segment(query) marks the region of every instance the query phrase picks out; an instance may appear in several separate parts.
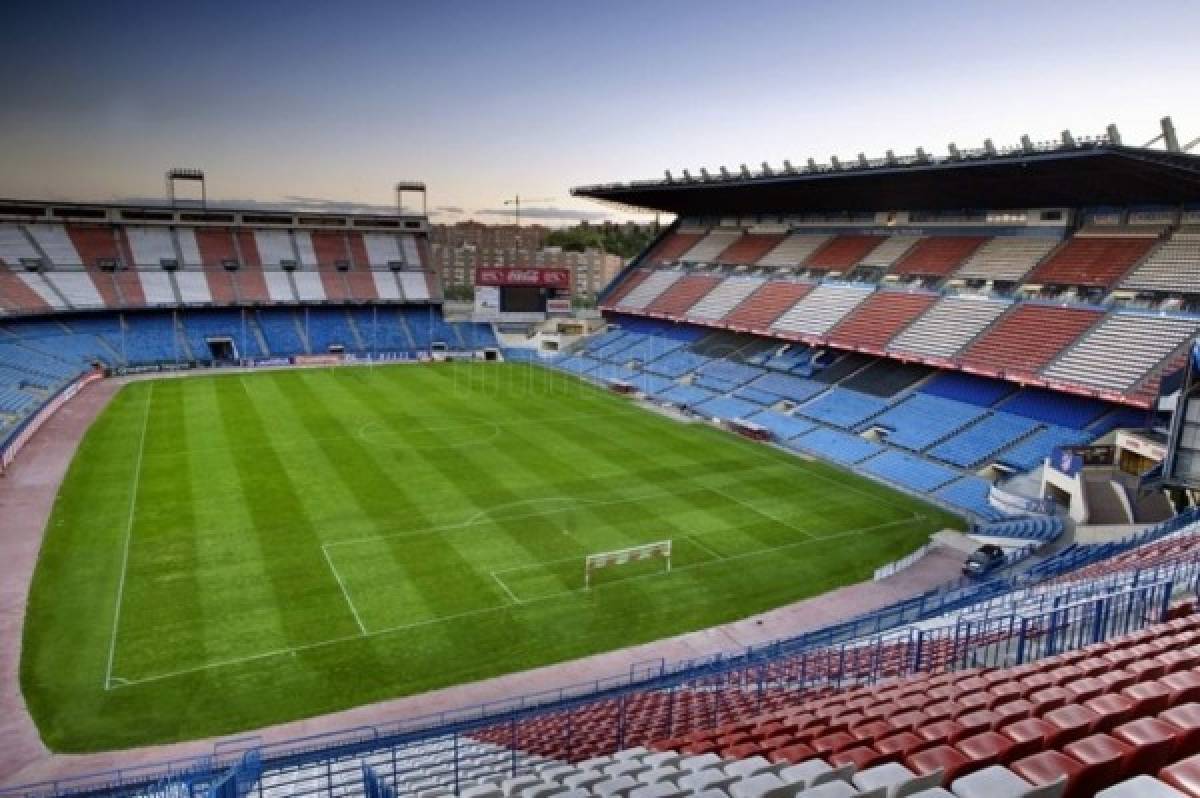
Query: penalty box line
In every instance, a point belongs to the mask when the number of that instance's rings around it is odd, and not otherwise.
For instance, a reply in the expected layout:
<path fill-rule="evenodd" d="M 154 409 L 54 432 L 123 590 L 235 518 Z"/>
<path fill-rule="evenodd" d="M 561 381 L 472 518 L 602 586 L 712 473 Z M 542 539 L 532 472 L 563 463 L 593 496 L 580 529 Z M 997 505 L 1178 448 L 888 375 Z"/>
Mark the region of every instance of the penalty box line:
<path fill-rule="evenodd" d="M 288 656 L 343 643 L 364 640 L 464 618 L 513 609 L 513 604 L 498 605 L 380 629 L 361 634 L 346 635 L 299 646 L 285 647 L 242 657 L 229 659 L 136 679 L 114 679 L 110 689 L 122 689 L 221 668 L 282 656 Z M 817 540 L 805 540 L 770 548 L 728 556 L 721 560 L 694 564 L 673 569 L 672 574 L 705 566 L 767 554 L 783 549 L 815 544 L 824 541 L 857 536 L 873 530 L 906 524 L 925 519 L 923 515 L 915 513 L 908 518 L 850 530 L 822 537 Z M 525 606 L 558 599 L 584 589 L 580 588 L 523 600 L 520 605 Z M 595 590 L 642 578 L 662 576 L 664 574 L 647 574 L 595 586 Z"/>

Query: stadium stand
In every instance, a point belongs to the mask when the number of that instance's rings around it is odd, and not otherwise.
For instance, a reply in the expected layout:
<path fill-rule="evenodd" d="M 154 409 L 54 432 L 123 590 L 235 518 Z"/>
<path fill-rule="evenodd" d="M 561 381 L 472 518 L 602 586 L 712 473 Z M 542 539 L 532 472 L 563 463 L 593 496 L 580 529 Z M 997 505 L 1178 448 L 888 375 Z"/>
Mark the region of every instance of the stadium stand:
<path fill-rule="evenodd" d="M 921 387 L 921 392 L 927 394 L 985 407 L 990 407 L 1011 394 L 1017 389 L 1015 385 L 1003 381 L 985 378 L 961 372 L 942 372 Z"/>
<path fill-rule="evenodd" d="M 985 236 L 935 236 L 925 238 L 913 245 L 904 256 L 896 260 L 890 268 L 890 273 L 896 275 L 925 276 L 943 277 L 951 272 L 988 240 Z"/>
<path fill-rule="evenodd" d="M 945 467 L 903 452 L 888 450 L 860 464 L 863 470 L 893 483 L 918 491 L 930 493 L 958 478 L 958 473 Z"/>
<path fill-rule="evenodd" d="M 755 264 L 765 255 L 775 249 L 784 239 L 784 234 L 769 234 L 747 233 L 724 250 L 715 258 L 716 262 L 724 264 Z"/>
<path fill-rule="evenodd" d="M 866 235 L 838 235 L 811 254 L 804 263 L 805 267 L 810 269 L 838 273 L 845 272 L 857 264 L 882 242 L 882 237 Z"/>
<path fill-rule="evenodd" d="M 1081 231 L 1048 258 L 1026 278 L 1026 282 L 1049 285 L 1092 286 L 1100 288 L 1111 288 L 1140 260 L 1152 249 L 1156 242 L 1154 236 L 1136 237 L 1114 236 L 1106 233 L 1098 234 Z"/>
<path fill-rule="evenodd" d="M 885 271 L 889 269 L 915 245 L 923 240 L 923 236 L 915 235 L 898 234 L 886 236 L 881 243 L 859 259 L 856 265 L 860 266 L 877 268 Z"/>
<path fill-rule="evenodd" d="M 691 263 L 704 263 L 715 262 L 718 256 L 740 239 L 743 235 L 741 230 L 714 229 L 709 232 L 679 257 L 680 261 Z"/>
<path fill-rule="evenodd" d="M 854 435 L 827 428 L 820 427 L 789 441 L 789 445 L 815 454 L 838 463 L 849 465 L 861 462 L 882 452 L 884 448 L 878 444 Z"/>
<path fill-rule="evenodd" d="M 829 343 L 838 347 L 876 353 L 881 353 L 889 340 L 932 306 L 938 298 L 934 293 L 898 293 L 881 291 L 871 295 L 828 332 Z"/>
<path fill-rule="evenodd" d="M 998 409 L 1055 425 L 1077 429 L 1082 429 L 1091 424 L 1110 409 L 1109 405 L 1094 399 L 1063 394 L 1039 388 L 1025 388 L 995 407 Z"/>
<path fill-rule="evenodd" d="M 619 310 L 625 311 L 632 310 L 642 310 L 652 303 L 663 292 L 684 276 L 684 272 L 676 270 L 658 270 L 648 275 L 626 295 L 616 303 L 615 307 Z"/>
<path fill-rule="evenodd" d="M 763 278 L 735 276 L 725 278 L 707 294 L 697 302 L 684 314 L 687 318 L 703 322 L 716 322 L 724 318 L 747 298 L 762 286 L 764 282 Z"/>
<path fill-rule="evenodd" d="M 1033 420 L 1007 413 L 999 412 L 992 414 L 930 449 L 928 455 L 968 470 L 979 466 L 1000 451 L 1020 441 L 1038 429 L 1037 423 Z"/>
<path fill-rule="evenodd" d="M 800 407 L 798 412 L 807 417 L 844 429 L 853 429 L 885 410 L 888 404 L 886 400 L 841 388 L 834 387 L 810 402 Z"/>
<path fill-rule="evenodd" d="M 970 345 L 962 354 L 960 360 L 965 367 L 996 375 L 1008 375 L 1027 378 L 1036 374 L 1060 353 L 1103 318 L 1103 310 L 1072 307 L 1059 307 L 1036 304 L 1021 304 Z"/>
<path fill-rule="evenodd" d="M 1016 283 L 1027 274 L 1060 243 L 1058 239 L 1045 236 L 997 236 L 986 241 L 964 261 L 961 267 L 954 273 L 953 277 L 970 280 L 986 280 L 995 282 Z"/>
<path fill-rule="evenodd" d="M 689 274 L 682 277 L 671 284 L 651 302 L 642 309 L 646 314 L 669 318 L 683 317 L 690 308 L 711 291 L 721 282 L 721 277 L 709 275 L 693 275 Z"/>
<path fill-rule="evenodd" d="M 776 320 L 786 311 L 809 294 L 814 288 L 813 284 L 793 281 L 770 281 L 764 283 L 744 300 L 722 320 L 727 327 L 758 333 L 767 333 Z"/>
<path fill-rule="evenodd" d="M 823 335 L 856 307 L 872 294 L 869 288 L 853 284 L 842 284 L 826 283 L 817 286 L 771 324 L 771 329 L 780 334 L 815 337 Z"/>
<path fill-rule="evenodd" d="M 923 393 L 915 393 L 870 420 L 871 428 L 882 428 L 887 430 L 887 443 L 905 448 L 920 451 L 961 430 L 984 415 L 986 411 L 978 406 Z"/>
<path fill-rule="evenodd" d="M 1197 333 L 1200 326 L 1196 319 L 1117 312 L 1110 315 L 1076 342 L 1040 373 L 1048 379 L 1088 386 L 1115 394 L 1132 389 L 1144 378 L 1153 366 L 1166 359 Z"/>
<path fill-rule="evenodd" d="M 1122 281 L 1119 288 L 1130 290 L 1178 295 L 1200 293 L 1200 274 L 1195 267 L 1200 261 L 1200 227 L 1184 227 L 1176 231 Z"/>
<path fill-rule="evenodd" d="M 893 339 L 887 348 L 889 352 L 910 355 L 925 356 L 939 361 L 951 358 L 968 343 L 995 322 L 1011 306 L 1008 302 L 951 296 L 941 299 L 928 311 Z"/>
<path fill-rule="evenodd" d="M 758 259 L 757 264 L 761 266 L 778 267 L 798 267 L 805 263 L 811 255 L 830 241 L 832 236 L 799 232 L 792 232 L 775 247 Z"/>
<path fill-rule="evenodd" d="M 841 386 L 855 391 L 885 398 L 893 397 L 928 377 L 930 372 L 929 368 L 919 364 L 902 362 L 881 358 L 871 362 L 863 368 L 855 371 L 840 382 Z"/>
<path fill-rule="evenodd" d="M 704 236 L 704 232 L 675 230 L 669 233 L 644 257 L 643 261 L 652 264 L 670 264 L 680 260 L 683 255 L 700 241 Z"/>

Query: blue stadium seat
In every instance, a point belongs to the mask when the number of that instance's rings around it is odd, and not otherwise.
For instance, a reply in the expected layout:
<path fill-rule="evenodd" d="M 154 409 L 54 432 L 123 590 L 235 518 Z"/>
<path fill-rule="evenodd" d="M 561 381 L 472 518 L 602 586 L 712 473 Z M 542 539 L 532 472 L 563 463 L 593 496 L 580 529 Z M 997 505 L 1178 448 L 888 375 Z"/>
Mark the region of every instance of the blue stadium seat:
<path fill-rule="evenodd" d="M 683 350 L 673 352 L 652 362 L 645 365 L 646 370 L 666 377 L 677 378 L 697 370 L 709 362 L 708 358 Z"/>
<path fill-rule="evenodd" d="M 810 432 L 790 441 L 789 445 L 844 464 L 854 464 L 880 453 L 885 447 L 854 435 L 818 426 Z"/>
<path fill-rule="evenodd" d="M 973 468 L 984 462 L 997 452 L 1027 436 L 1039 427 L 1037 422 L 1023 417 L 1001 412 L 996 412 L 930 449 L 928 453 L 932 456 L 963 468 Z"/>
<path fill-rule="evenodd" d="M 1101 401 L 1084 397 L 1079 397 L 1038 388 L 1026 388 L 997 407 L 1003 411 L 1024 416 L 1058 426 L 1082 429 L 1110 410 L 1110 406 Z"/>
<path fill-rule="evenodd" d="M 1064 527 L 1063 521 L 1056 517 L 1031 517 L 1004 521 L 983 525 L 973 530 L 973 534 L 991 538 L 1003 538 L 1034 543 L 1046 543 L 1054 541 L 1062 534 Z"/>
<path fill-rule="evenodd" d="M 701 404 L 714 397 L 714 393 L 694 386 L 674 384 L 669 388 L 654 395 L 660 400 L 679 405 L 693 407 Z"/>
<path fill-rule="evenodd" d="M 869 425 L 888 428 L 887 443 L 919 451 L 956 432 L 983 416 L 987 411 L 979 406 L 916 392 L 871 420 Z"/>
<path fill-rule="evenodd" d="M 965 476 L 940 488 L 933 493 L 934 497 L 948 504 L 988 520 L 1000 520 L 1006 518 L 1005 514 L 989 505 L 987 498 L 992 486 L 986 480 L 973 476 Z"/>
<path fill-rule="evenodd" d="M 895 484 L 924 492 L 932 492 L 959 477 L 959 473 L 948 468 L 899 451 L 888 450 L 860 464 L 859 468 L 866 472 L 883 478 Z"/>
<path fill-rule="evenodd" d="M 808 403 L 800 407 L 798 412 L 805 416 L 845 429 L 852 429 L 886 409 L 887 400 L 840 388 L 835 387 Z"/>
<path fill-rule="evenodd" d="M 198 360 L 211 360 L 211 352 L 208 342 L 209 338 L 228 338 L 232 340 L 238 357 L 259 357 L 265 355 L 260 346 L 256 337 L 252 334 L 249 319 L 244 317 L 240 310 L 196 310 L 181 316 L 184 330 L 193 356 Z"/>
<path fill-rule="evenodd" d="M 783 399 L 798 403 L 808 401 L 826 389 L 827 385 L 803 378 L 780 374 L 771 373 L 763 375 L 751 383 L 747 387 L 756 391 L 773 395 L 777 397 L 772 402 Z"/>
<path fill-rule="evenodd" d="M 729 397 L 717 397 L 695 407 L 695 412 L 711 418 L 719 418 L 724 420 L 745 418 L 758 412 L 761 407 L 751 402 Z"/>
<path fill-rule="evenodd" d="M 1083 431 L 1048 425 L 1044 430 L 1039 431 L 1019 443 L 1014 447 L 998 456 L 995 461 L 1020 471 L 1026 471 L 1038 468 L 1057 446 L 1082 444 L 1090 440 L 1090 435 Z"/>
<path fill-rule="evenodd" d="M 942 372 L 919 389 L 922 393 L 977 405 L 983 407 L 989 407 L 1017 390 L 1015 385 L 1001 380 L 997 380 L 961 372 Z"/>
<path fill-rule="evenodd" d="M 763 410 L 747 417 L 748 420 L 771 431 L 777 440 L 788 440 L 810 432 L 817 428 L 814 423 L 792 416 L 783 414 L 768 410 Z"/>

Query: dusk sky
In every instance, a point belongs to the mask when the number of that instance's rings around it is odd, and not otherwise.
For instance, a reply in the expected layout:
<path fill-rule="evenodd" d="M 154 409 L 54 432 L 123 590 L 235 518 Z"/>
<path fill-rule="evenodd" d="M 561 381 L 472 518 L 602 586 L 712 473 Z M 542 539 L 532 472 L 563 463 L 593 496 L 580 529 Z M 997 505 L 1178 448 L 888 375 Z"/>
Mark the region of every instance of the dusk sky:
<path fill-rule="evenodd" d="M 948 142 L 974 148 L 990 135 L 998 146 L 1016 143 L 1021 132 L 1046 140 L 1068 127 L 1077 135 L 1096 135 L 1114 121 L 1132 145 L 1154 137 L 1160 116 L 1172 114 L 1184 142 L 1200 136 L 1200 1 L 1129 2 L 735 2 L 273 2 L 10 2 L 5 5 L 0 63 L 0 197 L 94 200 L 163 196 L 163 171 L 172 165 L 203 168 L 213 198 L 276 201 L 294 197 L 387 204 L 396 179 L 425 180 L 436 221 L 511 219 L 502 201 L 516 193 L 536 199 L 525 218 L 547 222 L 613 212 L 569 195 L 572 185 L 662 176 L 662 171 L 804 160 L 913 151 L 916 146 L 943 153 Z"/>

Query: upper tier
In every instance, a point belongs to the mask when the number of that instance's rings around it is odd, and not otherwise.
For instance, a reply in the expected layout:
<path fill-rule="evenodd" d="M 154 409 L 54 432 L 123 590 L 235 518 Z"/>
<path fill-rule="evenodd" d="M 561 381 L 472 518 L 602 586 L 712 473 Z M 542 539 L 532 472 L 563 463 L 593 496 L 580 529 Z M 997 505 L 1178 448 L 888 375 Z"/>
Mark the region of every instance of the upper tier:
<path fill-rule="evenodd" d="M 638 269 L 631 270 L 602 302 L 602 310 L 694 323 L 814 345 L 884 355 L 894 359 L 968 371 L 1144 407 L 1154 400 L 1159 379 L 1200 331 L 1200 317 L 1098 306 L 891 288 L 833 280 L 817 281 L 790 276 L 724 274 L 717 270 L 694 274 L 680 268 Z"/>
<path fill-rule="evenodd" d="M 429 266 L 428 240 L 422 232 L 363 232 L 352 230 L 263 229 L 226 227 L 144 226 L 117 224 L 92 225 L 45 223 L 0 224 L 0 315 L 34 314 L 60 311 L 303 302 L 440 301 L 440 282 Z"/>

